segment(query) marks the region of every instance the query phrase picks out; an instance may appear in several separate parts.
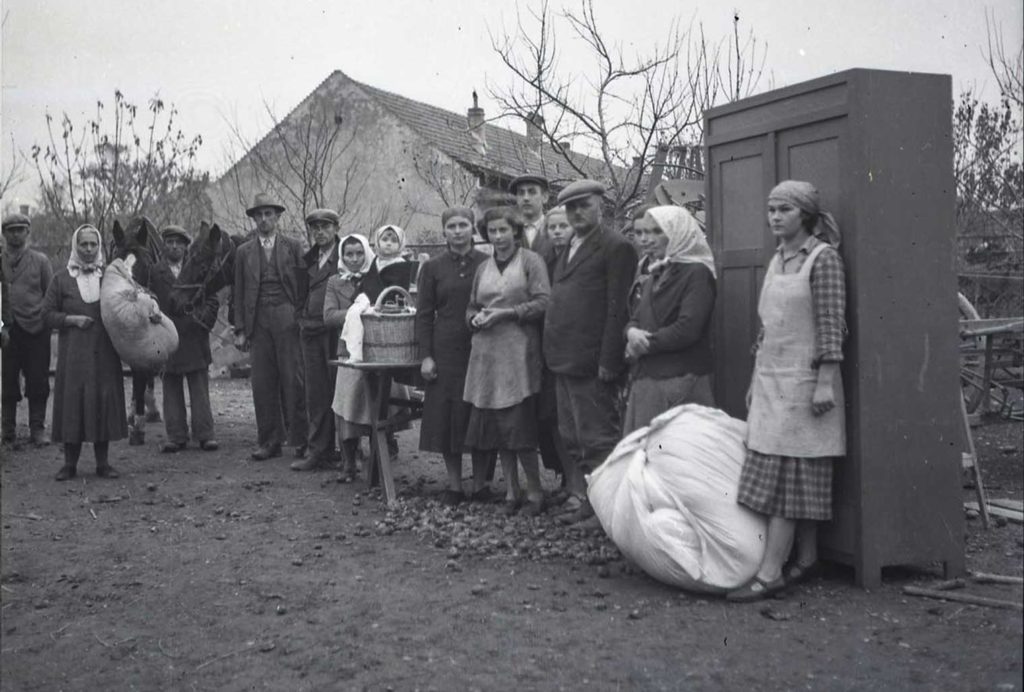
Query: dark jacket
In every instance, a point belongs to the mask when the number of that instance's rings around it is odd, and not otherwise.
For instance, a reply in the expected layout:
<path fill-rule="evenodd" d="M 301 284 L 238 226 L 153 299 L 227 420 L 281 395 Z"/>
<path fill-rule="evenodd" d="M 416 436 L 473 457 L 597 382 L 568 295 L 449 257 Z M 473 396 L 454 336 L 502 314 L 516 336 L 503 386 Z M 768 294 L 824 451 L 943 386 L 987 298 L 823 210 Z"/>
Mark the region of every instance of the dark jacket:
<path fill-rule="evenodd" d="M 240 246 L 236 252 L 233 298 L 234 304 L 233 318 L 236 331 L 251 337 L 255 328 L 255 320 L 260 281 L 260 255 L 263 251 L 258 238 L 253 238 Z M 278 232 L 276 240 L 275 253 L 278 271 L 284 293 L 291 304 L 298 307 L 302 298 L 298 278 L 297 269 L 303 266 L 302 250 L 299 242 Z"/>
<path fill-rule="evenodd" d="M 624 329 L 628 316 L 627 298 L 637 263 L 637 254 L 633 246 L 619 234 L 603 229 L 595 229 L 583 242 L 570 261 L 568 249 L 558 256 L 551 279 L 551 297 L 544 324 L 544 354 L 547 365 L 555 374 L 579 377 L 597 377 L 599 366 L 617 375 L 624 370 Z"/>
<path fill-rule="evenodd" d="M 17 322 L 24 331 L 30 334 L 39 334 L 44 328 L 42 312 L 43 300 L 53 275 L 52 265 L 47 255 L 26 246 L 16 257 L 6 250 L 0 259 L 0 267 L 2 267 L 4 299 L 9 311 L 3 318 L 5 325 L 9 328 L 13 326 L 9 321 Z"/>
<path fill-rule="evenodd" d="M 165 316 L 171 318 L 178 333 L 179 343 L 177 350 L 171 355 L 165 367 L 165 372 L 172 374 L 182 374 L 206 369 L 212 361 L 210 342 L 210 332 L 216 322 L 219 309 L 219 301 L 216 293 L 208 294 L 204 302 L 189 314 L 170 312 L 169 291 L 177 281 L 173 275 L 166 259 L 153 266 L 151 271 L 150 282 L 151 288 Z"/>
<path fill-rule="evenodd" d="M 327 331 L 323 321 L 323 309 L 328 280 L 338 272 L 338 240 L 335 239 L 330 256 L 322 267 L 318 266 L 319 248 L 314 245 L 303 257 L 303 266 L 299 268 L 299 283 L 302 296 L 298 319 L 299 326 L 304 335 L 318 335 Z"/>
<path fill-rule="evenodd" d="M 714 367 L 710 341 L 711 321 L 716 295 L 715 278 L 707 267 L 698 263 L 672 263 L 640 281 L 639 296 L 632 307 L 631 316 L 626 328 L 635 327 L 650 332 L 648 353 L 632 364 L 631 371 L 635 378 L 669 378 L 691 374 L 702 375 L 709 374 Z"/>
<path fill-rule="evenodd" d="M 471 338 L 471 333 L 465 319 L 477 267 L 489 257 L 486 253 L 473 249 L 467 255 L 460 257 L 446 251 L 424 263 L 420 270 L 417 283 L 417 298 L 416 331 L 420 359 L 433 357 L 440 371 L 464 375 L 469 361 Z"/>

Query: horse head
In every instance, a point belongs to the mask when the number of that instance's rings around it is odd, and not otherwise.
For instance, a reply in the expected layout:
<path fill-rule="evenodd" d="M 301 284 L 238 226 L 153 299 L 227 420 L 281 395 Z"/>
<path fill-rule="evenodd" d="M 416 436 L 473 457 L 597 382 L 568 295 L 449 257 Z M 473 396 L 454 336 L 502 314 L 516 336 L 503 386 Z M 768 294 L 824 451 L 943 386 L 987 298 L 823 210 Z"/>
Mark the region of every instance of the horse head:
<path fill-rule="evenodd" d="M 183 261 L 182 269 L 170 294 L 170 304 L 172 312 L 176 314 L 191 312 L 209 295 L 217 292 L 233 282 L 234 272 L 235 239 L 215 224 L 211 225 L 203 221 L 196 238 L 190 245 Z"/>
<path fill-rule="evenodd" d="M 126 228 L 122 228 L 118 220 L 114 221 L 112 231 L 113 241 L 109 251 L 108 262 L 119 258 L 131 265 L 132 276 L 136 282 L 143 286 L 149 287 L 151 267 L 160 259 L 160 248 L 154 224 L 145 216 L 131 218 Z M 129 261 L 130 257 L 135 259 Z"/>

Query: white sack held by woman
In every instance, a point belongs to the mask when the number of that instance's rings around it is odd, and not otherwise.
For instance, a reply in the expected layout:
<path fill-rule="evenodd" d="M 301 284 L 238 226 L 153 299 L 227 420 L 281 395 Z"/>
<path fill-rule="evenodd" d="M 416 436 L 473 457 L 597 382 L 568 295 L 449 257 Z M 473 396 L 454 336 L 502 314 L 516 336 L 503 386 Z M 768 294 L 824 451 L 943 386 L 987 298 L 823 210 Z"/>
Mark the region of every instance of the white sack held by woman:
<path fill-rule="evenodd" d="M 716 409 L 690 404 L 670 409 L 622 440 L 604 463 L 588 477 L 589 500 L 606 533 L 625 556 L 657 580 L 688 590 L 717 593 L 742 585 L 755 574 L 764 552 L 765 518 L 736 503 L 737 488 L 745 454 L 746 424 Z"/>
<path fill-rule="evenodd" d="M 179 337 L 172 321 L 164 316 L 158 321 L 150 320 L 151 316 L 162 315 L 157 300 L 132 279 L 130 270 L 121 259 L 116 259 L 106 267 L 100 289 L 101 318 L 118 355 L 130 367 L 145 370 L 160 370 L 178 347 Z"/>

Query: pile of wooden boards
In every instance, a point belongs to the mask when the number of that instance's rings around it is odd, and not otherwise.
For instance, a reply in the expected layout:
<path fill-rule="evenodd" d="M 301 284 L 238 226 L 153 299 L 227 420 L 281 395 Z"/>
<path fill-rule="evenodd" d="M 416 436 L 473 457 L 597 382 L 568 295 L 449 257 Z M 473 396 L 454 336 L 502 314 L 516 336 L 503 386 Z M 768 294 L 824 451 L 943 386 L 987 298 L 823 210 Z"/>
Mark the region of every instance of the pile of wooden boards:
<path fill-rule="evenodd" d="M 986 505 L 988 515 L 995 517 L 1001 517 L 1011 522 L 1019 524 L 1024 523 L 1024 502 L 1019 500 L 1003 499 L 988 499 Z M 965 502 L 964 505 L 966 510 L 981 513 L 981 508 L 978 502 Z"/>

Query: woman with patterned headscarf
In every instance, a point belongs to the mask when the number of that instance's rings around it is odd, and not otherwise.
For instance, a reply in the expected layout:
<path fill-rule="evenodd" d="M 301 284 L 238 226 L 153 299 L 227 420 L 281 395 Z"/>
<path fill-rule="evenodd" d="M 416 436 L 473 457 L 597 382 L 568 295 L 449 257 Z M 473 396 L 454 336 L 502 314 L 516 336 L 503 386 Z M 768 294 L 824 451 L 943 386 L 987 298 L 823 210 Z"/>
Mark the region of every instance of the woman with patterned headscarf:
<path fill-rule="evenodd" d="M 83 442 L 93 443 L 97 476 L 115 479 L 119 475 L 108 462 L 109 442 L 127 436 L 127 426 L 121 362 L 101 321 L 99 297 L 104 261 L 100 232 L 92 225 L 82 225 L 73 233 L 71 244 L 71 253 L 66 268 L 55 275 L 44 298 L 44 321 L 48 328 L 59 330 L 58 351 L 52 413 L 52 440 L 63 444 L 64 464 L 55 477 L 59 482 L 75 477 Z"/>
<path fill-rule="evenodd" d="M 710 342 L 711 317 L 716 297 L 715 268 L 711 251 L 696 219 L 684 208 L 673 206 L 658 206 L 650 209 L 633 225 L 638 245 L 649 261 L 649 276 L 638 276 L 639 288 L 630 294 L 638 295 L 631 306 L 631 318 L 626 327 L 626 357 L 630 364 L 630 388 L 624 423 L 625 435 L 649 424 L 653 418 L 672 407 L 687 403 L 714 406 L 710 380 L 713 364 Z"/>
<path fill-rule="evenodd" d="M 843 263 L 838 251 L 839 230 L 832 215 L 820 208 L 818 191 L 810 183 L 788 180 L 777 185 L 768 196 L 768 221 L 779 244 L 766 271 L 758 306 L 762 327 L 748 399 L 747 455 L 741 476 L 737 502 L 769 517 L 764 556 L 756 576 L 726 597 L 734 601 L 759 600 L 805 579 L 817 569 L 817 524 L 832 519 L 831 491 L 834 459 L 845 455 L 845 419 L 843 389 L 839 370 L 845 333 L 845 281 Z M 796 540 L 793 560 L 787 563 Z"/>

